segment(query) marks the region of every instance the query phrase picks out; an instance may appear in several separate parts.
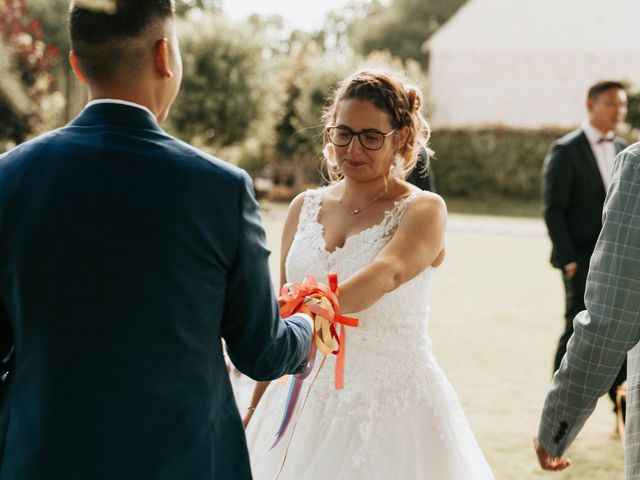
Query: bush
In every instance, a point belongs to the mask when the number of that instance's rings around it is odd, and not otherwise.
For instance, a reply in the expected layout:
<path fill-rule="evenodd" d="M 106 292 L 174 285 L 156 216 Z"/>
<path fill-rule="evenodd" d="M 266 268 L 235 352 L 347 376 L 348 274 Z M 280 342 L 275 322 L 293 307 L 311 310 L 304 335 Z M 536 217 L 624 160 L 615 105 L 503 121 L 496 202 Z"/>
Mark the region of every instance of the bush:
<path fill-rule="evenodd" d="M 640 129 L 640 90 L 637 86 L 636 88 L 628 92 L 627 91 L 628 99 L 628 113 L 626 119 L 627 124 L 633 129 Z"/>
<path fill-rule="evenodd" d="M 168 124 L 169 130 L 189 142 L 201 147 L 212 147 L 218 149 L 241 143 L 254 133 L 253 127 L 265 114 L 273 83 L 264 74 L 261 39 L 253 36 L 250 29 L 231 23 L 224 16 L 196 11 L 193 16 L 180 20 L 178 24 L 180 37 L 184 72 L 181 90 L 172 108 Z"/>
<path fill-rule="evenodd" d="M 2 73 L 0 80 L 0 130 L 1 148 L 12 143 L 19 143 L 42 130 L 46 119 L 42 104 L 53 105 L 56 101 L 49 101 L 49 97 L 55 90 L 55 79 L 52 71 L 59 58 L 59 52 L 56 47 L 45 44 L 40 21 L 29 12 L 26 0 L 0 2 L 0 66 Z"/>
<path fill-rule="evenodd" d="M 552 142 L 562 136 L 566 132 L 557 130 L 530 131 L 499 129 L 487 130 L 439 130 L 433 132 L 431 146 L 435 153 L 435 158 L 432 163 L 437 181 L 438 192 L 445 196 L 450 196 L 483 199 L 498 197 L 506 197 L 523 200 L 539 199 L 541 188 L 541 170 L 544 159 Z"/>

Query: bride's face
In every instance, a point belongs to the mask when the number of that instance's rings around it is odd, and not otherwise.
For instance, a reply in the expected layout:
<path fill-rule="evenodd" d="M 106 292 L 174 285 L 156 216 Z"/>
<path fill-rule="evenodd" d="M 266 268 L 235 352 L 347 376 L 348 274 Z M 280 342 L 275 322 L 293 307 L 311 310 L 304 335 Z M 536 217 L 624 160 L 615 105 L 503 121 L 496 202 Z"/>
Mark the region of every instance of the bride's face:
<path fill-rule="evenodd" d="M 395 142 L 395 132 L 383 137 L 381 149 L 373 150 L 363 147 L 361 142 L 374 147 L 376 138 L 393 131 L 388 114 L 368 101 L 362 101 L 354 99 L 348 99 L 340 102 L 337 108 L 335 126 L 340 128 L 341 136 L 350 132 L 365 132 L 359 139 L 355 134 L 347 146 L 335 146 L 336 160 L 339 167 L 346 177 L 363 181 L 370 180 L 387 175 L 394 160 L 396 147 Z M 343 143 L 341 140 L 336 143 Z"/>

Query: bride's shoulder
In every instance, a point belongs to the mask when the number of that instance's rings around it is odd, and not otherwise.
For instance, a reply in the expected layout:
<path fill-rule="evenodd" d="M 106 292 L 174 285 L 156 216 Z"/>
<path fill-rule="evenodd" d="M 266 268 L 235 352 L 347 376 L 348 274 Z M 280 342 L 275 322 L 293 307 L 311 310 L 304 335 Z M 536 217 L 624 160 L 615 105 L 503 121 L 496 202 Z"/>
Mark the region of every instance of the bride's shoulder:
<path fill-rule="evenodd" d="M 443 198 L 437 194 L 429 191 L 425 191 L 411 184 L 407 184 L 407 193 L 405 197 L 407 201 L 407 210 L 421 211 L 429 210 L 442 211 L 445 215 L 447 211 L 446 203 Z"/>
<path fill-rule="evenodd" d="M 329 187 L 318 187 L 320 188 L 308 189 L 296 195 L 290 203 L 288 209 L 288 217 L 298 218 L 306 204 L 307 205 L 306 210 L 313 209 L 312 204 L 320 204 L 323 197 L 324 193 Z"/>
<path fill-rule="evenodd" d="M 411 185 L 410 193 L 406 196 L 407 202 L 403 216 L 406 223 L 411 222 L 429 223 L 446 221 L 447 213 L 447 209 L 446 204 L 441 196 L 432 192 L 424 191 Z"/>
<path fill-rule="evenodd" d="M 296 207 L 299 209 L 305 201 L 305 200 L 309 200 L 320 196 L 321 194 L 322 187 L 318 188 L 309 188 L 301 192 L 293 198 L 289 204 L 289 208 Z"/>

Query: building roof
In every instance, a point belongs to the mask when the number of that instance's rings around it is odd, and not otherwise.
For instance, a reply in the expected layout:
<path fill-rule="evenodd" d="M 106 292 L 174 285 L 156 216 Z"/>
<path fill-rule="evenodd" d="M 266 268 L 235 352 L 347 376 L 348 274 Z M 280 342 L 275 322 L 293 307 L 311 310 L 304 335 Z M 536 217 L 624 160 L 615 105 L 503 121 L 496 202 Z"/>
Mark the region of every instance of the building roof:
<path fill-rule="evenodd" d="M 596 54 L 611 51 L 621 51 L 640 52 L 640 0 L 468 0 L 444 26 L 437 31 L 425 45 L 425 50 L 443 52 L 493 52 L 588 53 Z M 640 55 L 635 58 L 629 58 L 629 62 L 640 62 Z"/>

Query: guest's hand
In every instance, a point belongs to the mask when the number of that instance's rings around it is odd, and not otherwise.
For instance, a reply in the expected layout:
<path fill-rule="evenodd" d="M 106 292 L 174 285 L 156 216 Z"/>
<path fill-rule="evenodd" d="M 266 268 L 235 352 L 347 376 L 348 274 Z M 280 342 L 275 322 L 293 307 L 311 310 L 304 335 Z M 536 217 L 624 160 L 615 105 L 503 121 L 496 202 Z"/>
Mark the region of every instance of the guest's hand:
<path fill-rule="evenodd" d="M 578 265 L 576 262 L 571 262 L 573 263 L 568 264 L 563 267 L 563 269 L 567 277 L 567 279 L 571 280 L 575 275 L 577 271 Z"/>
<path fill-rule="evenodd" d="M 571 460 L 567 458 L 561 457 L 551 457 L 540 443 L 536 436 L 533 440 L 533 445 L 536 452 L 537 458 L 540 465 L 543 470 L 554 471 L 559 471 L 563 470 L 567 468 L 571 465 Z"/>

